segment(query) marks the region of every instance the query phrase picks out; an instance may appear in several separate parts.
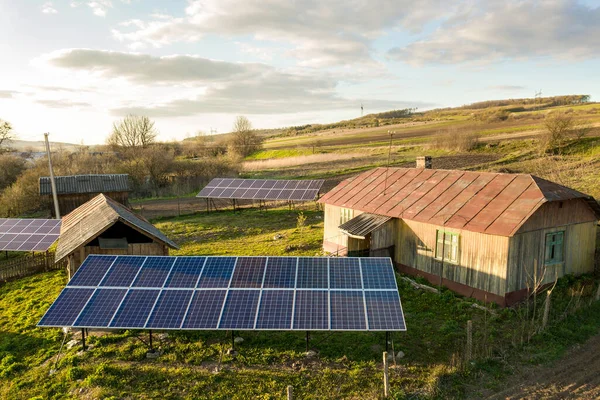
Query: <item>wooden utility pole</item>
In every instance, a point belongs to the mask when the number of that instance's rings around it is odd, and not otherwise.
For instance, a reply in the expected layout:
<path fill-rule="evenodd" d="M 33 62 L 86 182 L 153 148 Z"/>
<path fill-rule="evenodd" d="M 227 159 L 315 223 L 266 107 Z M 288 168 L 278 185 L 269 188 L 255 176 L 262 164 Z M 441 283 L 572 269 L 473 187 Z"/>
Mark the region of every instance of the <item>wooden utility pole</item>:
<path fill-rule="evenodd" d="M 54 174 L 53 169 L 50 149 L 48 137 L 50 133 L 46 132 L 48 133 L 44 133 L 45 143 L 49 166 L 49 170 L 51 186 L 54 205 L 55 213 L 55 219 L 61 219 L 58 202 L 57 193 Z"/>

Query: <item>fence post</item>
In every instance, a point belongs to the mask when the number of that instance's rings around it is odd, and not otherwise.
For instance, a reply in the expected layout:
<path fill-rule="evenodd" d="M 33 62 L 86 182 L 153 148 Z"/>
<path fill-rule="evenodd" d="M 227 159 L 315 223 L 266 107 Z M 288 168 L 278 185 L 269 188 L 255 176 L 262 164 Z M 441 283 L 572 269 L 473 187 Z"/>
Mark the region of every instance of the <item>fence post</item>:
<path fill-rule="evenodd" d="M 467 362 L 471 361 L 472 357 L 472 328 L 472 320 L 468 320 L 467 323 L 467 334 L 466 353 L 465 358 Z"/>
<path fill-rule="evenodd" d="M 293 400 L 293 386 L 289 385 L 287 387 L 287 400 Z"/>
<path fill-rule="evenodd" d="M 384 382 L 384 396 L 386 399 L 389 395 L 389 382 L 388 367 L 389 369 L 388 360 L 388 354 L 387 352 L 383 352 L 383 356 Z"/>
<path fill-rule="evenodd" d="M 551 292 L 552 291 L 548 290 L 544 309 L 542 324 L 542 330 L 545 330 L 547 325 L 549 315 L 551 299 Z"/>

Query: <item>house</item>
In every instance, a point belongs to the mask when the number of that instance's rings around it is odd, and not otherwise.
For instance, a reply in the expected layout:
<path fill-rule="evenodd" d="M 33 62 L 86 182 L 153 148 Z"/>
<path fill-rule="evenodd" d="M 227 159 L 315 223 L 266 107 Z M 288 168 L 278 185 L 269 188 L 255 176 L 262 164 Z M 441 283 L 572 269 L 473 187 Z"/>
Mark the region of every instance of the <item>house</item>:
<path fill-rule="evenodd" d="M 510 305 L 522 299 L 534 284 L 547 284 L 566 274 L 593 273 L 597 223 L 600 218 L 600 207 L 593 197 L 532 175 L 430 169 L 421 159 L 421 168 L 377 168 L 343 181 L 319 200 L 324 204 L 325 224 L 323 247 L 325 251 L 342 255 L 389 255 L 399 270 L 405 273 L 422 276 L 435 284 L 441 284 L 463 295 L 504 305 Z"/>
<path fill-rule="evenodd" d="M 63 218 L 60 235 L 55 257 L 56 263 L 67 258 L 69 278 L 73 275 L 88 255 L 93 254 L 118 255 L 149 255 L 164 256 L 169 254 L 169 248 L 178 249 L 177 245 L 144 218 L 135 214 L 129 209 L 101 193 Z"/>
<path fill-rule="evenodd" d="M 128 174 L 89 174 L 87 175 L 59 176 L 55 177 L 56 188 L 59 205 L 59 211 L 61 215 L 66 215 L 102 192 L 107 195 L 112 199 L 124 205 L 128 206 L 128 198 L 131 187 Z M 39 181 L 40 189 L 40 194 L 48 206 L 54 217 L 54 211 L 51 184 L 49 177 L 40 177 Z"/>

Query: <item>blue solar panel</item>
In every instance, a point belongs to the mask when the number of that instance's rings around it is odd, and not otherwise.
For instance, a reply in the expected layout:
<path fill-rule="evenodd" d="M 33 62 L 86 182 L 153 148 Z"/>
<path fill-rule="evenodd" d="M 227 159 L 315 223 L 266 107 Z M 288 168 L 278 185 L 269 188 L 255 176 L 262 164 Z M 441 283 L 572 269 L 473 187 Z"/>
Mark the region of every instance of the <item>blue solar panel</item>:
<path fill-rule="evenodd" d="M 369 329 L 374 330 L 404 330 L 406 329 L 400 302 L 399 296 L 397 291 L 366 291 L 365 295 L 367 314 L 369 325 Z"/>
<path fill-rule="evenodd" d="M 335 289 L 361 289 L 362 287 L 361 274 L 359 262 L 357 258 L 348 258 L 334 257 L 329 260 L 330 270 L 330 288 Z"/>
<path fill-rule="evenodd" d="M 261 288 L 266 261 L 266 257 L 239 257 L 236 264 L 230 287 L 237 288 Z"/>
<path fill-rule="evenodd" d="M 139 271 L 146 258 L 147 257 L 125 256 L 119 256 L 112 266 L 99 286 L 122 287 L 129 287 Z"/>
<path fill-rule="evenodd" d="M 66 326 L 95 328 L 166 329 L 351 330 L 406 330 L 392 264 L 390 258 L 258 257 L 177 257 L 89 256 L 41 321 L 40 326 Z"/>
<path fill-rule="evenodd" d="M 328 277 L 327 258 L 300 257 L 298 260 L 297 288 L 319 289 L 328 288 Z"/>
<path fill-rule="evenodd" d="M 169 257 L 148 257 L 143 267 L 140 271 L 132 285 L 134 287 L 162 287 L 171 269 L 175 260 Z"/>
<path fill-rule="evenodd" d="M 297 290 L 295 299 L 294 316 L 293 329 L 304 330 L 325 330 L 329 329 L 328 291 L 322 290 Z"/>
<path fill-rule="evenodd" d="M 163 290 L 151 316 L 145 328 L 177 329 L 180 328 L 194 290 Z"/>
<path fill-rule="evenodd" d="M 226 290 L 196 290 L 185 319 L 183 326 L 184 329 L 216 329 L 218 323 L 226 293 Z"/>
<path fill-rule="evenodd" d="M 262 329 L 285 330 L 290 329 L 291 325 L 292 310 L 294 294 L 294 290 L 266 290 L 262 292 L 260 301 L 259 312 L 256 325 L 256 329 Z"/>
<path fill-rule="evenodd" d="M 77 320 L 73 325 L 75 327 L 107 327 L 127 291 L 126 289 L 97 289 Z"/>
<path fill-rule="evenodd" d="M 233 271 L 236 259 L 235 257 L 216 257 L 212 258 L 208 258 L 197 286 L 199 288 L 227 288 Z"/>
<path fill-rule="evenodd" d="M 194 288 L 199 278 L 206 259 L 205 257 L 178 257 L 164 287 L 171 288 Z"/>
<path fill-rule="evenodd" d="M 84 261 L 69 282 L 67 286 L 97 286 L 100 282 L 110 267 L 117 257 L 115 256 L 106 256 L 90 255 Z"/>
<path fill-rule="evenodd" d="M 63 327 L 72 326 L 73 323 L 90 298 L 94 291 L 92 288 L 65 288 L 58 297 L 45 314 L 39 323 L 38 326 Z"/>
<path fill-rule="evenodd" d="M 361 264 L 364 288 L 367 289 L 397 289 L 397 285 L 395 279 L 393 267 L 389 258 L 361 258 L 360 260 Z"/>
<path fill-rule="evenodd" d="M 268 259 L 263 286 L 265 288 L 294 288 L 295 286 L 297 258 L 293 257 L 269 257 Z"/>
<path fill-rule="evenodd" d="M 140 329 L 144 328 L 148 317 L 161 290 L 143 290 L 130 290 L 122 303 L 109 326 L 113 328 L 125 328 Z"/>
<path fill-rule="evenodd" d="M 366 329 L 366 324 L 365 309 L 362 291 L 331 291 L 330 295 L 331 309 L 331 329 L 340 330 L 362 330 Z"/>
<path fill-rule="evenodd" d="M 234 329 L 238 330 L 243 329 L 253 329 L 255 320 L 257 306 L 260 290 L 229 290 L 219 325 L 219 329 Z"/>

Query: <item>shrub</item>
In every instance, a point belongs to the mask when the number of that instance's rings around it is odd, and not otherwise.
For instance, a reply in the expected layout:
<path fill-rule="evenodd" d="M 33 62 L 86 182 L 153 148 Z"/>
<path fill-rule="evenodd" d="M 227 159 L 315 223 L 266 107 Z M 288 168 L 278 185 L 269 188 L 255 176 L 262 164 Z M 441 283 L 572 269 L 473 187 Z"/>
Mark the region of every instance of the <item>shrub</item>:
<path fill-rule="evenodd" d="M 430 147 L 438 149 L 453 151 L 470 151 L 476 148 L 479 143 L 478 135 L 472 132 L 461 132 L 456 129 L 451 129 L 443 133 L 439 134 L 432 139 L 430 143 Z"/>

